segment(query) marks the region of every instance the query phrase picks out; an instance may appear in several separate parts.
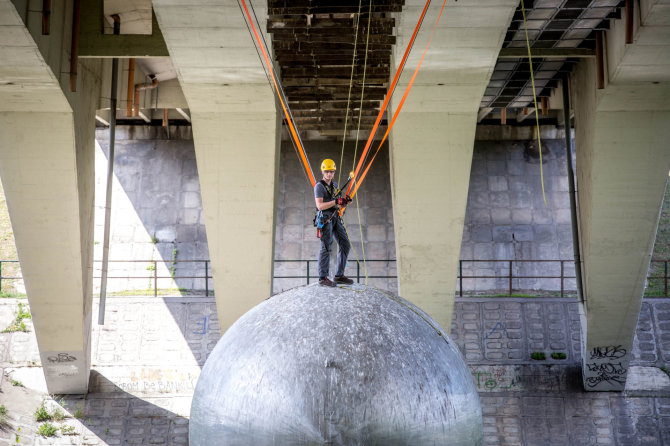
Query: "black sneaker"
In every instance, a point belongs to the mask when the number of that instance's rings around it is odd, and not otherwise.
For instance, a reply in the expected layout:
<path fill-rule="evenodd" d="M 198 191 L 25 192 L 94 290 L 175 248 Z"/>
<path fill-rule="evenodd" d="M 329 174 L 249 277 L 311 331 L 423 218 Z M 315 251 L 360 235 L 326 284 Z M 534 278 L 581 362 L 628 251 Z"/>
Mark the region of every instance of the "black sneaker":
<path fill-rule="evenodd" d="M 336 286 L 334 282 L 332 281 L 327 277 L 323 278 L 322 277 L 319 281 L 319 285 L 323 286 L 334 287 Z"/>
<path fill-rule="evenodd" d="M 335 276 L 334 279 L 336 280 L 334 280 L 336 284 L 345 284 L 350 285 L 354 283 L 354 281 L 353 280 L 346 277 L 347 276 L 341 275 L 343 276 Z"/>

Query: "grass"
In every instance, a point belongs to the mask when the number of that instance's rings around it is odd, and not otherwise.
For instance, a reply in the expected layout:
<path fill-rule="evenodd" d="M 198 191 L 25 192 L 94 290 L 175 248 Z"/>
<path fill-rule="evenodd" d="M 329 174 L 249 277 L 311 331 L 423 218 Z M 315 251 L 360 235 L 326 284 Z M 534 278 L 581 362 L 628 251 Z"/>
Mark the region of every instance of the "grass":
<path fill-rule="evenodd" d="M 4 292 L 0 292 L 0 298 L 26 298 L 26 294 L 25 293 L 13 292 L 6 292 L 2 291 Z M 4 286 L 4 282 L 3 280 L 3 284 Z"/>
<path fill-rule="evenodd" d="M 60 427 L 61 433 L 64 435 L 77 435 L 74 426 L 68 425 L 64 425 Z"/>
<path fill-rule="evenodd" d="M 79 404 L 78 403 L 75 411 L 73 414 L 74 418 L 78 419 L 82 419 L 84 416 L 81 405 Z"/>
<path fill-rule="evenodd" d="M 39 434 L 44 437 L 52 437 L 56 435 L 59 430 L 59 428 L 52 424 L 48 422 L 45 422 L 39 426 L 38 431 Z"/>
<path fill-rule="evenodd" d="M 55 421 L 61 421 L 65 419 L 66 417 L 65 413 L 59 408 L 56 408 L 51 415 L 52 419 Z"/>
<path fill-rule="evenodd" d="M 23 383 L 20 381 L 14 379 L 10 379 L 12 386 L 19 387 L 24 387 Z"/>
<path fill-rule="evenodd" d="M 531 359 L 536 360 L 545 360 L 546 358 L 546 354 L 543 352 L 536 351 L 531 353 Z"/>
<path fill-rule="evenodd" d="M 52 418 L 45 406 L 45 401 L 42 401 L 42 403 L 36 410 L 34 415 L 36 422 L 50 421 Z"/>
<path fill-rule="evenodd" d="M 4 405 L 0 405 L 0 428 L 3 428 L 9 426 L 8 411 Z"/>
<path fill-rule="evenodd" d="M 25 319 L 31 319 L 30 309 L 24 309 L 24 304 L 20 303 L 18 305 L 18 312 L 15 318 L 12 322 L 3 332 L 8 333 L 20 331 L 23 332 L 29 332 L 25 324 Z"/>

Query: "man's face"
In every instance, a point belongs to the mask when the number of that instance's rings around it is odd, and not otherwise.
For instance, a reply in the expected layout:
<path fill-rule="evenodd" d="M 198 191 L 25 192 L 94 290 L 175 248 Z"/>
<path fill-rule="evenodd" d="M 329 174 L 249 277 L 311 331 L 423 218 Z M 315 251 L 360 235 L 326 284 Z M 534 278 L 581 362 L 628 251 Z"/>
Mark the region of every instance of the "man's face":
<path fill-rule="evenodd" d="M 325 171 L 322 171 L 323 179 L 327 182 L 331 182 L 334 177 L 335 171 L 333 170 L 328 170 L 330 171 L 323 170 Z"/>

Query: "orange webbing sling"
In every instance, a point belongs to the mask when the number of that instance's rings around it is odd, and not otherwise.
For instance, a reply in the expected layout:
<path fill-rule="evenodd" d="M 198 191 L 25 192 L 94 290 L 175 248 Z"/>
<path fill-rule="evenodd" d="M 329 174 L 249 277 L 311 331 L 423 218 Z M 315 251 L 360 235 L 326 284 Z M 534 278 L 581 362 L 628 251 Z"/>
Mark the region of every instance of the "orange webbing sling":
<path fill-rule="evenodd" d="M 429 40 L 410 81 L 406 89 L 390 123 L 371 160 L 370 160 L 360 178 L 356 181 L 354 189 L 350 196 L 353 198 L 361 184 L 365 178 L 371 166 L 379 151 L 389 134 L 399 114 L 412 87 L 427 51 L 430 45 L 443 11 L 446 4 L 446 0 L 444 0 Z"/>
<path fill-rule="evenodd" d="M 429 6 L 431 1 L 432 0 L 427 0 L 404 54 L 398 69 L 390 86 L 387 94 L 381 107 L 373 127 L 371 131 L 358 164 L 354 172 L 353 179 L 347 190 L 346 194 L 348 196 L 354 184 L 359 182 L 356 179 L 362 167 L 384 113 L 398 81 L 417 35 Z"/>
<path fill-rule="evenodd" d="M 257 41 L 270 74 L 285 117 L 293 140 L 298 150 L 300 158 L 307 173 L 312 186 L 313 188 L 315 186 L 316 182 L 303 147 L 300 140 L 288 109 L 288 104 L 285 103 L 282 97 L 275 74 L 273 66 L 270 62 L 269 58 L 262 41 L 254 24 L 246 4 L 245 0 L 240 0 L 252 31 Z"/>

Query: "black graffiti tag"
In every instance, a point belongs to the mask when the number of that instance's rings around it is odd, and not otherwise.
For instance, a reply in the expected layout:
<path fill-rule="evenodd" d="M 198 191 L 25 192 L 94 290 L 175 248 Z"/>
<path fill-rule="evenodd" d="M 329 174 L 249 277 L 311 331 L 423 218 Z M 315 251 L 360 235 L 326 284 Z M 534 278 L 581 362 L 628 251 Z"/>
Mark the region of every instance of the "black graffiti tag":
<path fill-rule="evenodd" d="M 620 361 L 619 363 L 595 363 L 587 364 L 588 371 L 597 373 L 597 376 L 592 376 L 586 379 L 586 384 L 592 388 L 603 382 L 607 382 L 608 384 L 615 385 L 614 383 L 620 385 L 624 385 L 626 381 L 626 369 Z"/>
<path fill-rule="evenodd" d="M 627 354 L 627 350 L 620 345 L 616 346 L 596 347 L 591 351 L 590 356 L 590 360 L 599 359 L 605 359 L 612 360 L 619 359 L 623 357 Z"/>
<path fill-rule="evenodd" d="M 58 353 L 58 355 L 56 356 L 51 356 L 47 357 L 47 360 L 51 363 L 59 363 L 72 362 L 76 360 L 77 358 L 68 354 L 69 353 Z"/>

